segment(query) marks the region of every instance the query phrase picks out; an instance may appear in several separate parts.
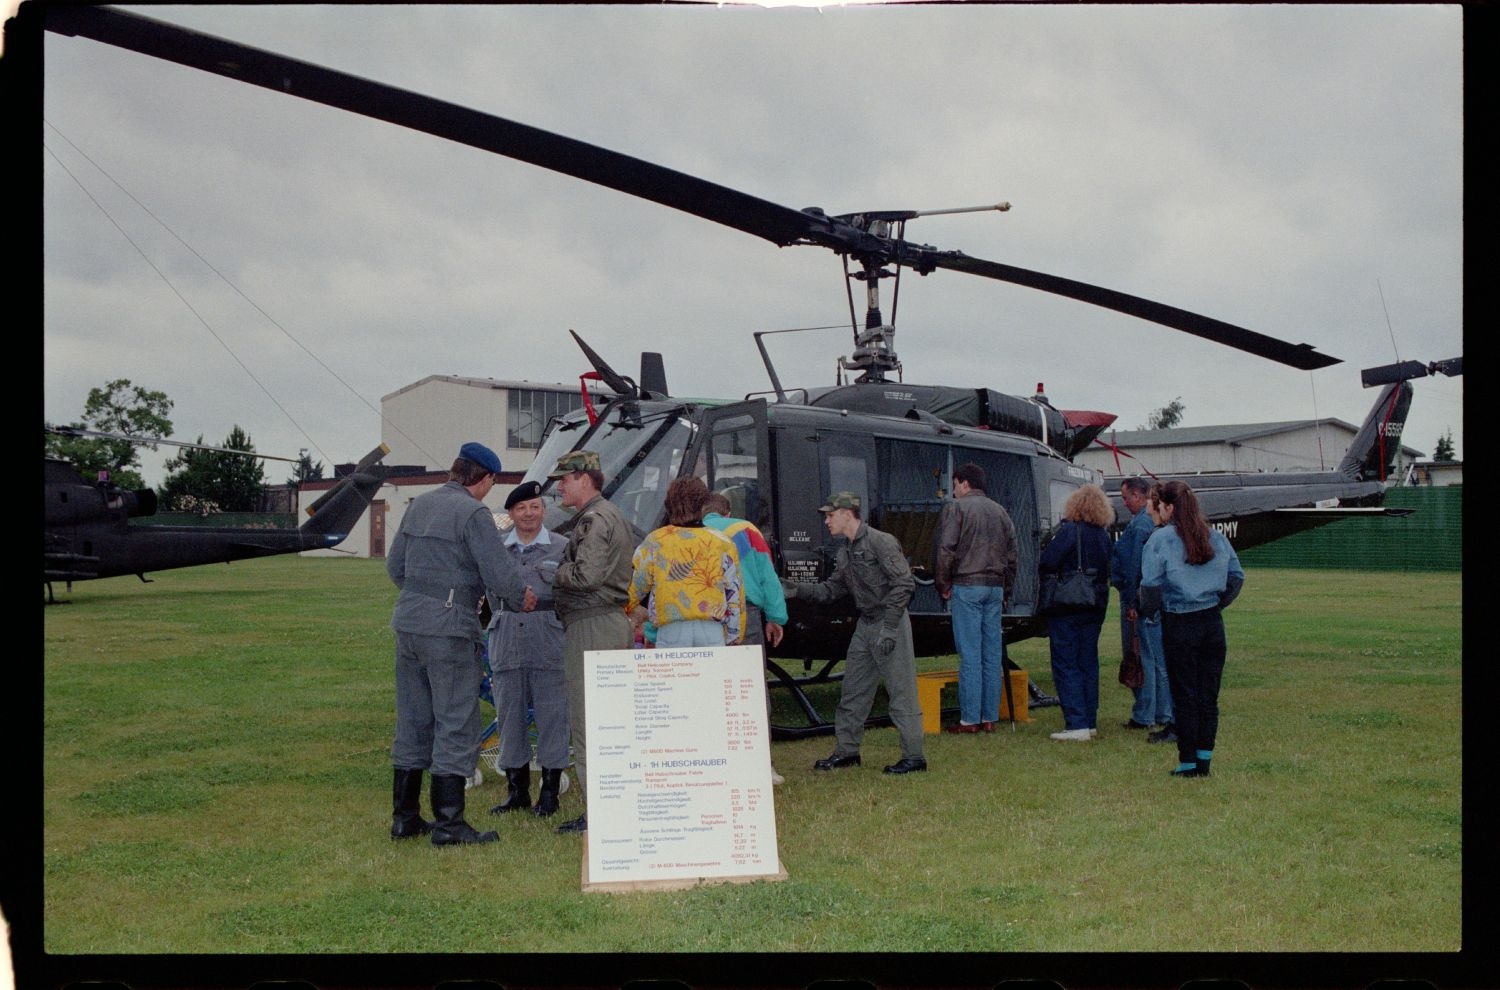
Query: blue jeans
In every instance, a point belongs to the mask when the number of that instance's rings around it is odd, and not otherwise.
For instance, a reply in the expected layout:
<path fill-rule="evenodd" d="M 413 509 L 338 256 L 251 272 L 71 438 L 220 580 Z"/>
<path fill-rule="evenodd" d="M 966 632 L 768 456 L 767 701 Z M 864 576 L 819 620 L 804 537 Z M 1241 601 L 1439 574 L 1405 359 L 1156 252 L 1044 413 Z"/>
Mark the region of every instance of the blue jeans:
<path fill-rule="evenodd" d="M 1167 675 L 1163 645 L 1161 621 L 1159 617 L 1155 620 L 1137 619 L 1140 648 L 1139 652 L 1144 677 L 1142 687 L 1137 691 L 1131 718 L 1139 724 L 1151 725 L 1156 724 L 1167 725 L 1173 723 L 1172 697 Z"/>
<path fill-rule="evenodd" d="M 949 601 L 955 644 L 960 655 L 959 676 L 960 721 L 965 724 L 998 721 L 1001 689 L 1002 623 L 1003 588 L 998 586 L 954 585 Z"/>
<path fill-rule="evenodd" d="M 724 627 L 718 620 L 685 620 L 666 624 L 657 629 L 656 644 L 657 648 L 680 648 L 725 645 Z"/>
<path fill-rule="evenodd" d="M 1065 729 L 1096 728 L 1099 686 L 1099 665 L 1098 642 L 1104 619 L 1103 610 L 1049 618 L 1047 622 L 1053 679 L 1065 720 Z"/>

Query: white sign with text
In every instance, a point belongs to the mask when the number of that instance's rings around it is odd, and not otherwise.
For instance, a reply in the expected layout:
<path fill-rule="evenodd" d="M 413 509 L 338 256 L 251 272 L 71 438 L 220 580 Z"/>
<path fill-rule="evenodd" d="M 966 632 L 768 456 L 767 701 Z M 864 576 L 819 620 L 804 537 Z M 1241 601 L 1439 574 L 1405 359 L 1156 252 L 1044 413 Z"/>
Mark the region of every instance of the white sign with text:
<path fill-rule="evenodd" d="M 586 657 L 588 878 L 591 883 L 631 882 L 774 875 L 779 871 L 772 790 L 763 660 L 759 646 L 723 646 L 587 652 Z"/>

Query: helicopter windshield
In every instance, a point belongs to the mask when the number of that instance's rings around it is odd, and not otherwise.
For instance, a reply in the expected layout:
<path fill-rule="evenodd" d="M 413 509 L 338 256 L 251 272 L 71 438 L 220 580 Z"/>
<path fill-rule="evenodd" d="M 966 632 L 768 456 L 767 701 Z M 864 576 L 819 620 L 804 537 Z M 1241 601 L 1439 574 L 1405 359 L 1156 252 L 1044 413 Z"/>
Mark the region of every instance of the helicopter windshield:
<path fill-rule="evenodd" d="M 658 526 L 668 484 L 676 475 L 697 427 L 682 414 L 685 407 L 677 405 L 653 409 L 645 403 L 632 407 L 622 405 L 609 410 L 592 429 L 584 416 L 570 417 L 553 424 L 525 478 L 546 486 L 542 494 L 550 528 L 571 516 L 572 510 L 561 506 L 556 485 L 546 477 L 559 458 L 579 445 L 599 454 L 605 482 L 604 494 L 626 517 L 641 536 Z"/>

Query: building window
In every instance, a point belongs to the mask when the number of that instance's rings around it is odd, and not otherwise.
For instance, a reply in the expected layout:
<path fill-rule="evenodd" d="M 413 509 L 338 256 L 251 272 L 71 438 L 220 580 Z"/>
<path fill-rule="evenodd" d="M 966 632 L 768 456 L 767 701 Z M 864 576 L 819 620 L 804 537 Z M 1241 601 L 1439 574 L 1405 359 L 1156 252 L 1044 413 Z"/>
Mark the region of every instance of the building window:
<path fill-rule="evenodd" d="M 509 389 L 508 394 L 507 447 L 513 449 L 538 449 L 543 433 L 551 419 L 580 408 L 582 402 L 578 393 L 525 389 Z"/>

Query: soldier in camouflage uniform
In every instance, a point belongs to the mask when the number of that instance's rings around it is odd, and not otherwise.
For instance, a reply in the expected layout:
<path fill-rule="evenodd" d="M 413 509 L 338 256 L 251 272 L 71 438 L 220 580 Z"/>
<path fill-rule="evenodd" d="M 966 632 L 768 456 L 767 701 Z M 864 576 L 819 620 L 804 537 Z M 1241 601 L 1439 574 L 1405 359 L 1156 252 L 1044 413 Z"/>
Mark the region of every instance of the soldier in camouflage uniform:
<path fill-rule="evenodd" d="M 483 670 L 480 648 L 484 637 L 475 606 L 488 591 L 495 611 L 501 598 L 514 609 L 531 610 L 536 602 L 512 556 L 505 550 L 491 512 L 483 503 L 502 465 L 492 450 L 474 442 L 463 444 L 445 485 L 410 502 L 386 559 L 387 573 L 400 590 L 390 622 L 396 633 L 395 682 L 397 724 L 391 755 L 394 769 L 392 839 L 431 833 L 432 844 L 444 845 L 495 841 L 496 832 L 477 833 L 464 819 L 465 782 L 475 769 L 482 727 L 478 702 Z M 431 802 L 436 821 L 430 823 L 419 816 L 419 796 L 423 770 L 431 770 Z"/>
<path fill-rule="evenodd" d="M 632 646 L 632 628 L 625 611 L 633 572 L 632 557 L 635 543 L 631 526 L 620 511 L 600 495 L 604 481 L 597 452 L 575 451 L 561 457 L 548 477 L 557 480 L 562 505 L 574 508 L 579 514 L 570 532 L 568 545 L 553 581 L 554 608 L 565 629 L 564 661 L 573 762 L 581 793 L 585 799 L 586 729 L 584 653 L 588 651 L 628 649 Z M 557 832 L 581 832 L 587 829 L 586 813 L 559 826 Z"/>
<path fill-rule="evenodd" d="M 849 595 L 860 614 L 847 654 L 841 694 L 835 720 L 836 746 L 832 755 L 813 764 L 816 771 L 860 765 L 860 742 L 880 681 L 884 681 L 889 697 L 889 713 L 900 735 L 901 760 L 884 768 L 884 773 L 901 774 L 926 770 L 921 712 L 918 700 L 913 642 L 907 606 L 916 584 L 898 540 L 861 522 L 859 495 L 839 491 L 820 507 L 831 535 L 847 537 L 848 543 L 838 549 L 833 576 L 819 584 L 782 582 L 786 597 L 818 603 L 828 603 Z"/>

